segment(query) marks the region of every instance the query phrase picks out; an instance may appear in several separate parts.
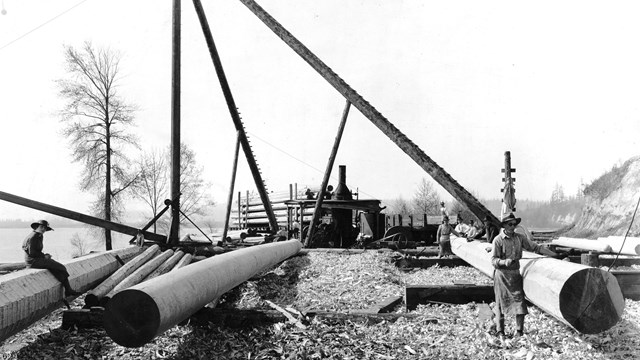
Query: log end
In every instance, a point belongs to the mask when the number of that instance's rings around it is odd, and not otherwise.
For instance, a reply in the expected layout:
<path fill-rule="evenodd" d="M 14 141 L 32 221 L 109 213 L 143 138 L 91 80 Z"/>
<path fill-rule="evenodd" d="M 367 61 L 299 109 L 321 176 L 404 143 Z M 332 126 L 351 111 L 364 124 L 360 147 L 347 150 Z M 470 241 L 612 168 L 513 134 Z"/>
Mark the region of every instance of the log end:
<path fill-rule="evenodd" d="M 158 331 L 160 323 L 160 312 L 154 300 L 147 294 L 139 290 L 131 289 L 126 289 L 114 295 L 107 304 L 104 316 L 104 327 L 110 338 L 121 346 L 130 347 L 140 347 L 152 340 L 156 335 Z"/>
<path fill-rule="evenodd" d="M 590 334 L 600 333 L 614 326 L 620 319 L 623 313 L 625 302 L 619 285 L 614 275 L 610 273 L 597 268 L 587 268 L 576 272 L 566 281 L 559 294 L 560 310 L 565 320 L 573 327 L 581 333 Z"/>

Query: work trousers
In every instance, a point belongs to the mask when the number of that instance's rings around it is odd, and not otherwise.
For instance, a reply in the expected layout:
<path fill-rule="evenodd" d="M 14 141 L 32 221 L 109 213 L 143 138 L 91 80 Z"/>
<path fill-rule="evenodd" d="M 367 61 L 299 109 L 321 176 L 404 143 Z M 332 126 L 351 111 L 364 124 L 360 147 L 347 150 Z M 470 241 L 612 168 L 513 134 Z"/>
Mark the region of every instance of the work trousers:
<path fill-rule="evenodd" d="M 27 266 L 35 269 L 48 269 L 54 276 L 57 279 L 63 284 L 67 283 L 69 275 L 68 271 L 64 265 L 52 259 L 41 258 L 36 258 Z"/>

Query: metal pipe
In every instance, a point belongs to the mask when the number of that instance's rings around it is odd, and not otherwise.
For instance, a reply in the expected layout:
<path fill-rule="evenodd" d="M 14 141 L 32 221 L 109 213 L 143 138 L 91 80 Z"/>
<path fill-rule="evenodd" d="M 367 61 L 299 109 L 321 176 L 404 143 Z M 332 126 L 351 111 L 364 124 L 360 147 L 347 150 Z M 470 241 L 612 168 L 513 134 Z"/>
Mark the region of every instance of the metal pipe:
<path fill-rule="evenodd" d="M 601 269 L 554 259 L 524 251 L 523 257 L 520 261 L 520 272 L 523 278 L 524 291 L 527 299 L 539 308 L 555 318 L 582 333 L 591 334 L 602 332 L 614 326 L 620 319 L 623 313 L 625 302 L 619 285 L 614 275 Z M 491 263 L 491 253 L 485 250 L 491 248 L 491 244 L 477 241 L 467 242 L 466 238 L 453 237 L 451 241 L 453 253 L 489 277 L 493 278 L 494 269 Z"/>
<path fill-rule="evenodd" d="M 301 248 L 301 244 L 297 239 L 280 242 L 259 245 L 215 256 L 168 273 L 119 292 L 108 302 L 104 316 L 104 326 L 107 333 L 116 343 L 128 347 L 141 347 L 160 334 L 184 320 L 212 301 L 256 274 L 297 254 Z"/>

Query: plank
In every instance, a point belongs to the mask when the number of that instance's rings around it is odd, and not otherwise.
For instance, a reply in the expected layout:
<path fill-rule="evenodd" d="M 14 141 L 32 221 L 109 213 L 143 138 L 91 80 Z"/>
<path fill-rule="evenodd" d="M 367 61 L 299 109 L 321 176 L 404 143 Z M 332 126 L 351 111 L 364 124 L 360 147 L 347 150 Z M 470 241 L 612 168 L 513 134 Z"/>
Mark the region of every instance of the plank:
<path fill-rule="evenodd" d="M 477 285 L 473 284 L 447 285 L 431 285 L 407 285 L 405 288 L 405 301 L 407 310 L 415 310 L 419 304 L 437 303 L 460 304 L 465 304 L 471 302 L 488 303 L 494 301 L 494 291 L 492 285 Z"/>

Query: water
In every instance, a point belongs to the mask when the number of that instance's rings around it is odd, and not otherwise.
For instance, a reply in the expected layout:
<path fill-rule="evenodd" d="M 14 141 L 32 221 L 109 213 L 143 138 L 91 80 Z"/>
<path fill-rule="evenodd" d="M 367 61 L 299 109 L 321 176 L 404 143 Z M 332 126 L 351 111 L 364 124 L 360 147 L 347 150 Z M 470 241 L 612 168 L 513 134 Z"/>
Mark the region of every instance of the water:
<path fill-rule="evenodd" d="M 105 251 L 105 246 L 103 240 L 97 240 L 101 238 L 96 235 L 96 231 L 102 231 L 101 229 L 77 227 L 79 228 L 57 228 L 44 234 L 44 247 L 43 252 L 51 254 L 53 258 L 58 261 L 64 261 L 72 259 L 74 254 L 78 252 L 77 247 L 71 244 L 71 239 L 77 234 L 85 246 L 85 253 L 91 251 Z M 22 249 L 22 241 L 31 233 L 31 228 L 0 228 L 0 263 L 24 262 L 24 252 Z M 126 247 L 132 236 L 115 232 L 112 232 L 112 247 L 115 249 Z"/>

